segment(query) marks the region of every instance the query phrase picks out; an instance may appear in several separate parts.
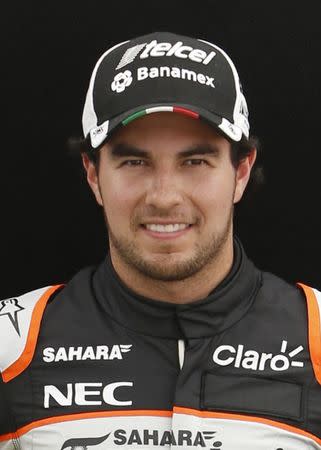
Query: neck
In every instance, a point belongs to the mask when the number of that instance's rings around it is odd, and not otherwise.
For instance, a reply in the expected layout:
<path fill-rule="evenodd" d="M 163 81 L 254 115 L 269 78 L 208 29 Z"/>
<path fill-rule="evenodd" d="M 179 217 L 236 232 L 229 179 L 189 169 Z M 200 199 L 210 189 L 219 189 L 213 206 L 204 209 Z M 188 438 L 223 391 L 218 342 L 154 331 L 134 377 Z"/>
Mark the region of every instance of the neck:
<path fill-rule="evenodd" d="M 172 303 L 179 304 L 187 304 L 205 298 L 227 275 L 231 269 L 233 264 L 233 236 L 231 234 L 220 251 L 216 258 L 198 272 L 192 276 L 183 280 L 175 281 L 162 281 L 153 279 L 145 275 L 133 267 L 126 264 L 112 246 L 110 248 L 110 255 L 113 266 L 117 274 L 124 284 L 133 291 L 142 296 Z"/>

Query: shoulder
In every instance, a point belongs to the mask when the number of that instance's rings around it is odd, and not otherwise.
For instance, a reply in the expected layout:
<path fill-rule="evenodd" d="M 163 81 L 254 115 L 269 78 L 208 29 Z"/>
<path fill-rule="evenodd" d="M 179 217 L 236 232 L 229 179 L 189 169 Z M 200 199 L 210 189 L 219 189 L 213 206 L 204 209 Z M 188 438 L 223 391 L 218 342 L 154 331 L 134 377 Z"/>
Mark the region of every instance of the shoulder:
<path fill-rule="evenodd" d="M 21 364 L 21 357 L 27 353 L 31 354 L 39 332 L 40 322 L 45 308 L 48 301 L 51 297 L 63 285 L 52 285 L 43 287 L 20 295 L 0 300 L 0 341 L 3 345 L 0 346 L 0 370 L 4 380 L 10 371 L 9 369 L 19 360 Z"/>
<path fill-rule="evenodd" d="M 304 291 L 302 289 L 297 283 L 291 283 L 284 279 L 270 272 L 262 271 L 262 284 L 260 292 L 263 296 L 265 301 L 269 303 L 274 308 L 277 310 L 279 308 L 287 310 L 295 314 L 303 314 L 306 309 L 306 303 Z"/>
<path fill-rule="evenodd" d="M 274 294 L 284 293 L 292 295 L 300 294 L 300 290 L 296 284 L 293 284 L 278 276 L 273 273 L 266 271 L 262 271 L 263 284 L 263 288 L 270 292 Z"/>
<path fill-rule="evenodd" d="M 304 293 L 306 298 L 308 317 L 308 333 L 310 353 L 315 376 L 319 384 L 321 385 L 321 291 L 313 287 L 308 286 L 302 283 L 297 283 Z"/>
<path fill-rule="evenodd" d="M 284 279 L 270 272 L 262 272 L 262 284 L 257 299 L 256 304 L 261 314 L 273 321 L 274 325 L 277 321 L 288 333 L 290 329 L 295 329 L 297 334 L 306 335 L 308 323 L 308 313 L 306 296 L 304 290 L 296 283 L 291 283 Z"/>
<path fill-rule="evenodd" d="M 90 295 L 91 285 L 91 278 L 96 266 L 90 266 L 82 269 L 66 284 L 49 285 L 24 293 L 21 295 L 0 300 L 0 341 L 2 345 L 0 347 L 0 371 L 3 381 L 8 382 L 24 371 L 29 365 L 33 358 L 35 351 L 40 331 L 40 326 L 42 330 L 45 322 L 48 326 L 48 317 L 55 319 L 56 315 L 61 313 L 61 308 L 68 312 L 68 305 L 70 310 L 75 311 L 74 304 L 76 301 L 77 307 L 82 298 L 86 298 Z"/>
<path fill-rule="evenodd" d="M 277 299 L 281 298 L 285 301 L 289 301 L 300 300 L 305 302 L 311 299 L 319 301 L 321 307 L 321 292 L 317 289 L 313 287 L 301 282 L 291 283 L 270 272 L 262 272 L 262 289 L 265 294 L 270 297 Z"/>
<path fill-rule="evenodd" d="M 311 286 L 298 282 L 293 285 L 270 273 L 264 271 L 263 276 L 262 292 L 264 300 L 269 302 L 273 307 L 275 321 L 281 318 L 283 327 L 287 332 L 287 323 L 296 335 L 301 335 L 301 340 L 306 334 L 308 341 L 308 346 L 311 360 L 315 376 L 319 384 L 321 384 L 321 291 Z"/>

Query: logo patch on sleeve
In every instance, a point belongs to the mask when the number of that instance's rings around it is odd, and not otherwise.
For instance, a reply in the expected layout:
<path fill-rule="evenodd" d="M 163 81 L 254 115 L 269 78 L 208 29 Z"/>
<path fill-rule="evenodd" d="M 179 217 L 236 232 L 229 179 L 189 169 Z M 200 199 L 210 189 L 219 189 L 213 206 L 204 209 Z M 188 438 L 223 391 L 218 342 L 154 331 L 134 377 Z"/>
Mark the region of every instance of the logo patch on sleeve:
<path fill-rule="evenodd" d="M 20 305 L 19 304 L 18 299 L 14 298 L 10 298 L 12 299 L 7 299 L 0 301 L 0 317 L 5 317 L 7 316 L 12 324 L 18 335 L 20 336 L 20 331 L 18 319 L 18 313 L 25 309 Z"/>

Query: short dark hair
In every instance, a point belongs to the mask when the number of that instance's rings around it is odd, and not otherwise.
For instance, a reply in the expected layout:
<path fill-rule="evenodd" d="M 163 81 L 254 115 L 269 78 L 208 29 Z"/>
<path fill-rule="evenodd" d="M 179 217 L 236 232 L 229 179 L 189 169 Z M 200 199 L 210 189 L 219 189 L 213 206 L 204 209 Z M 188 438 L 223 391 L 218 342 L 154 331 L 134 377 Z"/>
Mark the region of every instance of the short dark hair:
<path fill-rule="evenodd" d="M 236 169 L 240 163 L 244 158 L 250 154 L 252 150 L 256 149 L 257 153 L 257 158 L 253 168 L 251 172 L 251 176 L 247 188 L 247 192 L 253 193 L 256 191 L 264 184 L 265 180 L 263 165 L 262 160 L 262 147 L 258 137 L 254 136 L 250 136 L 249 139 L 242 137 L 241 141 L 237 142 L 233 141 L 230 141 L 231 145 L 231 157 L 232 163 Z"/>

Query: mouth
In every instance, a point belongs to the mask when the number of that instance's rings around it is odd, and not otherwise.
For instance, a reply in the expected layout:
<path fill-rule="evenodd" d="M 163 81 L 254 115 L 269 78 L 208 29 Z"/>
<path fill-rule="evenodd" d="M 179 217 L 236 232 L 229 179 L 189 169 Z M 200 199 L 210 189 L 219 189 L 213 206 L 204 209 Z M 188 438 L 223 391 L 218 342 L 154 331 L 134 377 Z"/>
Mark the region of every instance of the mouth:
<path fill-rule="evenodd" d="M 168 239 L 175 238 L 182 236 L 189 232 L 193 225 L 194 224 L 178 223 L 173 223 L 169 224 L 141 224 L 141 228 L 145 233 L 147 235 L 154 238 L 164 239 Z"/>

